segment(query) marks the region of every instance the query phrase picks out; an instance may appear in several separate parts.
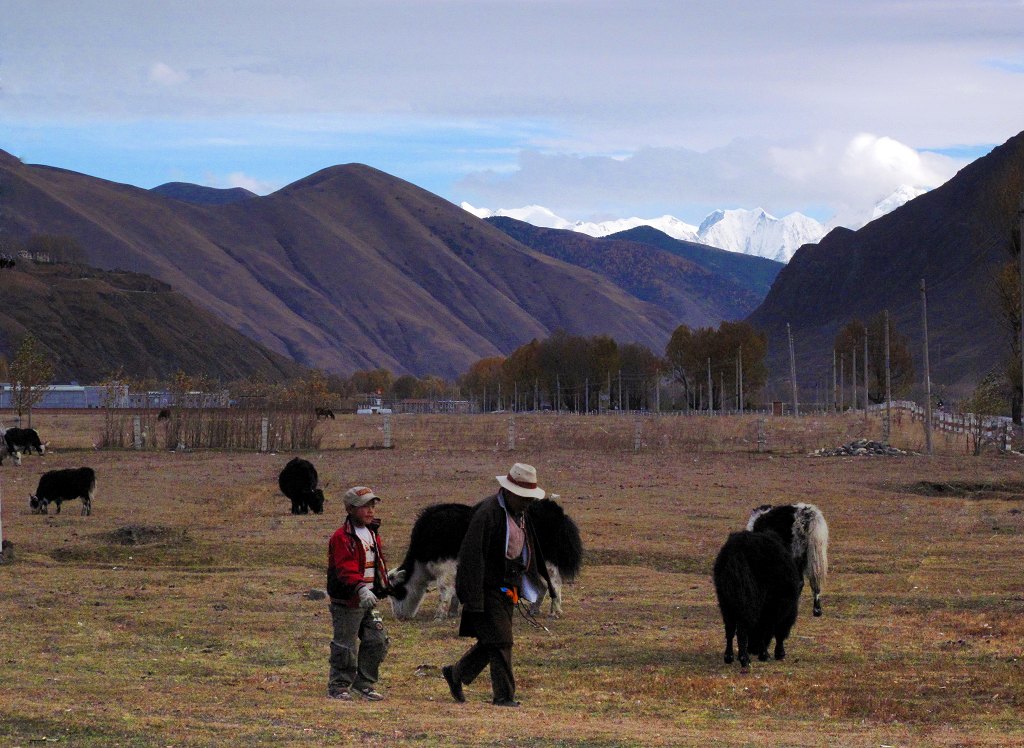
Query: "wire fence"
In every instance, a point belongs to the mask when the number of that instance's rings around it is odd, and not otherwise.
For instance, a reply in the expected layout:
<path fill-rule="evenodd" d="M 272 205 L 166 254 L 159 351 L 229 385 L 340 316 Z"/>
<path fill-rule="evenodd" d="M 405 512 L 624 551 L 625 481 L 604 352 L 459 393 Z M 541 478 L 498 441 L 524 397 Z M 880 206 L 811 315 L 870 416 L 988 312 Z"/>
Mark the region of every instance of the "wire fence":
<path fill-rule="evenodd" d="M 884 405 L 839 413 L 828 411 L 804 413 L 797 417 L 766 412 L 722 413 L 628 411 L 589 415 L 550 411 L 473 414 L 338 414 L 335 419 L 317 419 L 312 411 L 283 409 L 181 408 L 162 418 L 157 410 L 99 409 L 37 412 L 40 433 L 62 448 L 159 450 L 214 449 L 249 451 L 358 450 L 373 449 L 456 451 L 517 451 L 529 453 L 557 450 L 660 454 L 671 457 L 703 452 L 729 452 L 801 454 L 843 446 L 862 439 L 885 441 L 902 450 L 921 452 L 925 449 L 924 410 L 911 401 L 893 401 L 887 440 Z M 989 447 L 1005 450 L 1021 441 L 1006 418 L 939 412 L 933 413 L 936 452 L 967 454 Z"/>

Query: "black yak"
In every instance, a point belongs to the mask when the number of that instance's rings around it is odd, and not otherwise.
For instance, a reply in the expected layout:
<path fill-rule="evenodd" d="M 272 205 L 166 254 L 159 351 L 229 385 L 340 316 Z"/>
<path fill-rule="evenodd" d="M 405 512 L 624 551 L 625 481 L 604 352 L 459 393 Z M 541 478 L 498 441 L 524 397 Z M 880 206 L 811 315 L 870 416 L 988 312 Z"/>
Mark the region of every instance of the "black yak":
<path fill-rule="evenodd" d="M 40 455 L 45 454 L 48 442 L 41 442 L 36 430 L 31 428 L 19 428 L 15 427 L 6 429 L 3 434 L 4 445 L 0 446 L 0 451 L 4 451 L 15 458 L 16 464 L 21 464 L 21 453 L 31 454 L 34 449 Z"/>
<path fill-rule="evenodd" d="M 744 669 L 748 668 L 751 652 L 763 661 L 768 659 L 768 646 L 772 638 L 776 640 L 774 658 L 780 660 L 785 657 L 784 642 L 796 620 L 802 581 L 794 560 L 778 535 L 769 531 L 759 532 L 744 531 L 731 533 L 714 561 L 713 580 L 725 630 L 726 644 L 723 661 L 728 664 L 733 661 L 733 636 L 737 641 L 739 662 Z"/>
<path fill-rule="evenodd" d="M 75 469 L 64 469 L 48 471 L 41 476 L 35 493 L 30 496 L 30 507 L 33 513 L 47 514 L 49 502 L 56 502 L 56 514 L 61 513 L 61 502 L 82 498 L 82 515 L 91 515 L 91 503 L 95 493 L 96 479 L 93 469 L 85 466 Z"/>
<path fill-rule="evenodd" d="M 335 420 L 335 416 L 332 409 L 324 407 L 318 407 L 314 409 L 317 420 L 328 419 Z"/>
<path fill-rule="evenodd" d="M 412 528 L 408 550 L 402 563 L 392 574 L 404 573 L 405 580 L 394 585 L 405 592 L 392 597 L 392 608 L 397 619 L 410 619 L 414 617 L 429 586 L 436 583 L 440 599 L 435 618 L 454 617 L 458 612 L 459 603 L 454 588 L 458 552 L 476 507 L 457 503 L 430 505 L 421 512 Z M 550 603 L 551 616 L 561 615 L 562 583 L 574 580 L 580 568 L 583 552 L 578 526 L 552 498 L 532 501 L 527 509 L 545 560 L 555 594 Z M 537 584 L 541 597 L 531 606 L 534 613 L 538 612 L 547 585 Z"/>
<path fill-rule="evenodd" d="M 0 464 L 1 466 L 7 457 L 13 457 L 15 465 L 21 465 L 21 456 L 19 452 L 11 450 L 4 439 L 2 438 L 6 429 L 0 431 Z"/>
<path fill-rule="evenodd" d="M 827 551 L 829 532 L 827 524 L 821 511 L 813 504 L 797 503 L 798 504 L 774 506 L 766 504 L 752 510 L 746 529 L 757 532 L 768 530 L 775 531 L 790 550 L 802 579 L 806 575 L 813 593 L 813 616 L 822 616 L 822 611 L 820 595 L 827 573 Z"/>
<path fill-rule="evenodd" d="M 296 457 L 289 461 L 279 474 L 279 488 L 284 495 L 291 500 L 291 514 L 306 514 L 311 510 L 318 514 L 323 512 L 324 498 L 323 492 L 318 485 L 318 475 L 314 466 L 307 460 Z"/>

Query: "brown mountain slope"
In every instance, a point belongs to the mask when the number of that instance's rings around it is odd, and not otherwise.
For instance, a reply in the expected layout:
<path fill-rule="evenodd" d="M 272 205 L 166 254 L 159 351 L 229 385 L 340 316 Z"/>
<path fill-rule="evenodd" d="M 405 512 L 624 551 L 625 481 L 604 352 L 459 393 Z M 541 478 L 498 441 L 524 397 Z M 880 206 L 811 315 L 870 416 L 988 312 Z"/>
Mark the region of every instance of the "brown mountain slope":
<path fill-rule="evenodd" d="M 864 320 L 887 308 L 896 326 L 912 340 L 919 371 L 923 357 L 920 279 L 927 281 L 931 379 L 938 384 L 974 383 L 990 368 L 1001 363 L 1009 352 L 1008 334 L 1001 325 L 992 288 L 993 273 L 1012 256 L 1007 252 L 1024 183 L 1024 132 L 968 166 L 947 183 L 856 231 L 834 230 L 818 244 L 803 246 L 779 275 L 762 305 L 748 319 L 768 332 L 774 372 L 787 372 L 786 322 L 791 323 L 801 372 L 797 378 L 808 384 L 831 376 L 832 341 L 837 330 L 854 317 Z"/>
<path fill-rule="evenodd" d="M 639 299 L 650 302 L 666 310 L 680 323 L 695 327 L 716 327 L 724 320 L 738 320 L 749 314 L 763 298 L 752 289 L 720 272 L 713 272 L 698 262 L 646 241 L 634 241 L 610 237 L 596 238 L 570 230 L 542 228 L 507 217 L 492 217 L 485 220 L 515 239 L 545 254 L 598 273 Z M 651 228 L 652 233 L 662 236 L 667 244 L 685 245 Z M 708 252 L 736 255 L 739 264 L 747 257 L 708 247 Z"/>
<path fill-rule="evenodd" d="M 22 261 L 16 268 L 0 269 L 0 348 L 10 360 L 28 332 L 35 336 L 55 365 L 56 381 L 97 382 L 120 370 L 129 377 L 167 379 L 180 370 L 192 375 L 204 375 L 223 381 L 254 377 L 274 382 L 303 373 L 299 365 L 258 345 L 156 279 L 134 273 L 104 271 L 80 266 L 38 265 Z"/>
<path fill-rule="evenodd" d="M 659 351 L 675 326 L 671 315 L 624 292 L 599 276 L 535 252 L 450 203 L 408 183 L 360 164 L 326 169 L 266 197 L 220 206 L 191 205 L 133 188 L 53 168 L 23 165 L 11 158 L 0 159 L 0 191 L 4 199 L 0 228 L 18 238 L 35 233 L 67 234 L 78 238 L 93 264 L 145 272 L 167 282 L 250 337 L 303 363 L 342 372 L 381 365 L 397 372 L 457 374 L 478 358 L 503 352 L 560 328 L 579 334 L 607 333 L 620 340 L 642 342 Z"/>

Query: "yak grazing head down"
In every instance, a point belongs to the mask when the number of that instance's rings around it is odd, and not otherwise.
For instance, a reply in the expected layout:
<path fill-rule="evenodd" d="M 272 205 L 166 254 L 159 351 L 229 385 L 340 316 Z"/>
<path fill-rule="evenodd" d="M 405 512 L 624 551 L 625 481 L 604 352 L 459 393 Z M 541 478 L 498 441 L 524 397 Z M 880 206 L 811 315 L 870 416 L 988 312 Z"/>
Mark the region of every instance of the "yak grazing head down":
<path fill-rule="evenodd" d="M 318 488 L 310 492 L 307 502 L 310 510 L 318 514 L 323 512 L 325 498 L 322 489 Z"/>

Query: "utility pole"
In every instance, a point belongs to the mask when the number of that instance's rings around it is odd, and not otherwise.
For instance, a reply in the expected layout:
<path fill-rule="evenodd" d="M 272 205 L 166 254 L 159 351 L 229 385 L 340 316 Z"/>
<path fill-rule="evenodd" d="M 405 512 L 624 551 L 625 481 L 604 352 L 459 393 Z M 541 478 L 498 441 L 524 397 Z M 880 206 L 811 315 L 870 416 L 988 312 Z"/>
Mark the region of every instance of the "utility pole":
<path fill-rule="evenodd" d="M 838 401 L 837 365 L 835 348 L 833 351 L 832 372 L 832 383 L 833 405 L 833 412 L 837 412 L 839 410 Z"/>
<path fill-rule="evenodd" d="M 794 346 L 790 323 L 787 323 L 787 332 L 789 345 L 790 371 L 792 387 L 793 412 L 795 417 L 799 416 L 798 391 L 796 376 L 796 372 Z"/>
<path fill-rule="evenodd" d="M 851 372 L 852 394 L 852 408 L 855 412 L 857 410 L 858 400 L 857 375 L 856 359 L 857 353 L 856 346 L 851 351 L 851 358 L 852 368 Z"/>
<path fill-rule="evenodd" d="M 887 445 L 891 434 L 891 385 L 890 352 L 889 315 L 887 308 L 884 313 L 885 353 L 885 389 L 886 405 L 885 428 L 885 436 L 884 440 Z"/>
<path fill-rule="evenodd" d="M 863 361 L 864 367 L 864 403 L 865 423 L 868 419 L 869 391 L 868 362 L 868 329 L 865 324 L 864 331 L 864 357 Z"/>
<path fill-rule="evenodd" d="M 708 411 L 708 416 L 713 416 L 714 412 L 713 386 L 712 382 L 711 361 L 710 356 L 707 360 L 707 372 L 708 392 L 709 396 L 708 403 L 709 404 Z"/>
<path fill-rule="evenodd" d="M 923 342 L 926 400 L 925 413 L 925 426 L 926 450 L 928 455 L 933 455 L 932 432 L 932 411 L 928 337 L 927 314 L 927 301 L 925 280 L 921 278 L 920 285 L 922 308 Z"/>
<path fill-rule="evenodd" d="M 839 397 L 839 412 L 843 413 L 845 409 L 845 363 L 842 354 L 840 354 L 839 359 L 840 372 Z"/>
<path fill-rule="evenodd" d="M 1020 318 L 1021 322 L 1020 327 L 1020 336 L 1022 375 L 1021 411 L 1022 415 L 1022 426 L 1024 426 L 1024 191 L 1021 192 L 1018 215 L 1021 244 L 1021 250 L 1019 254 L 1020 272 L 1020 284 L 1021 309 Z"/>
<path fill-rule="evenodd" d="M 739 405 L 738 409 L 741 415 L 744 411 L 745 403 L 744 404 L 743 379 L 743 370 L 742 347 L 740 345 L 738 358 L 739 374 Z"/>

